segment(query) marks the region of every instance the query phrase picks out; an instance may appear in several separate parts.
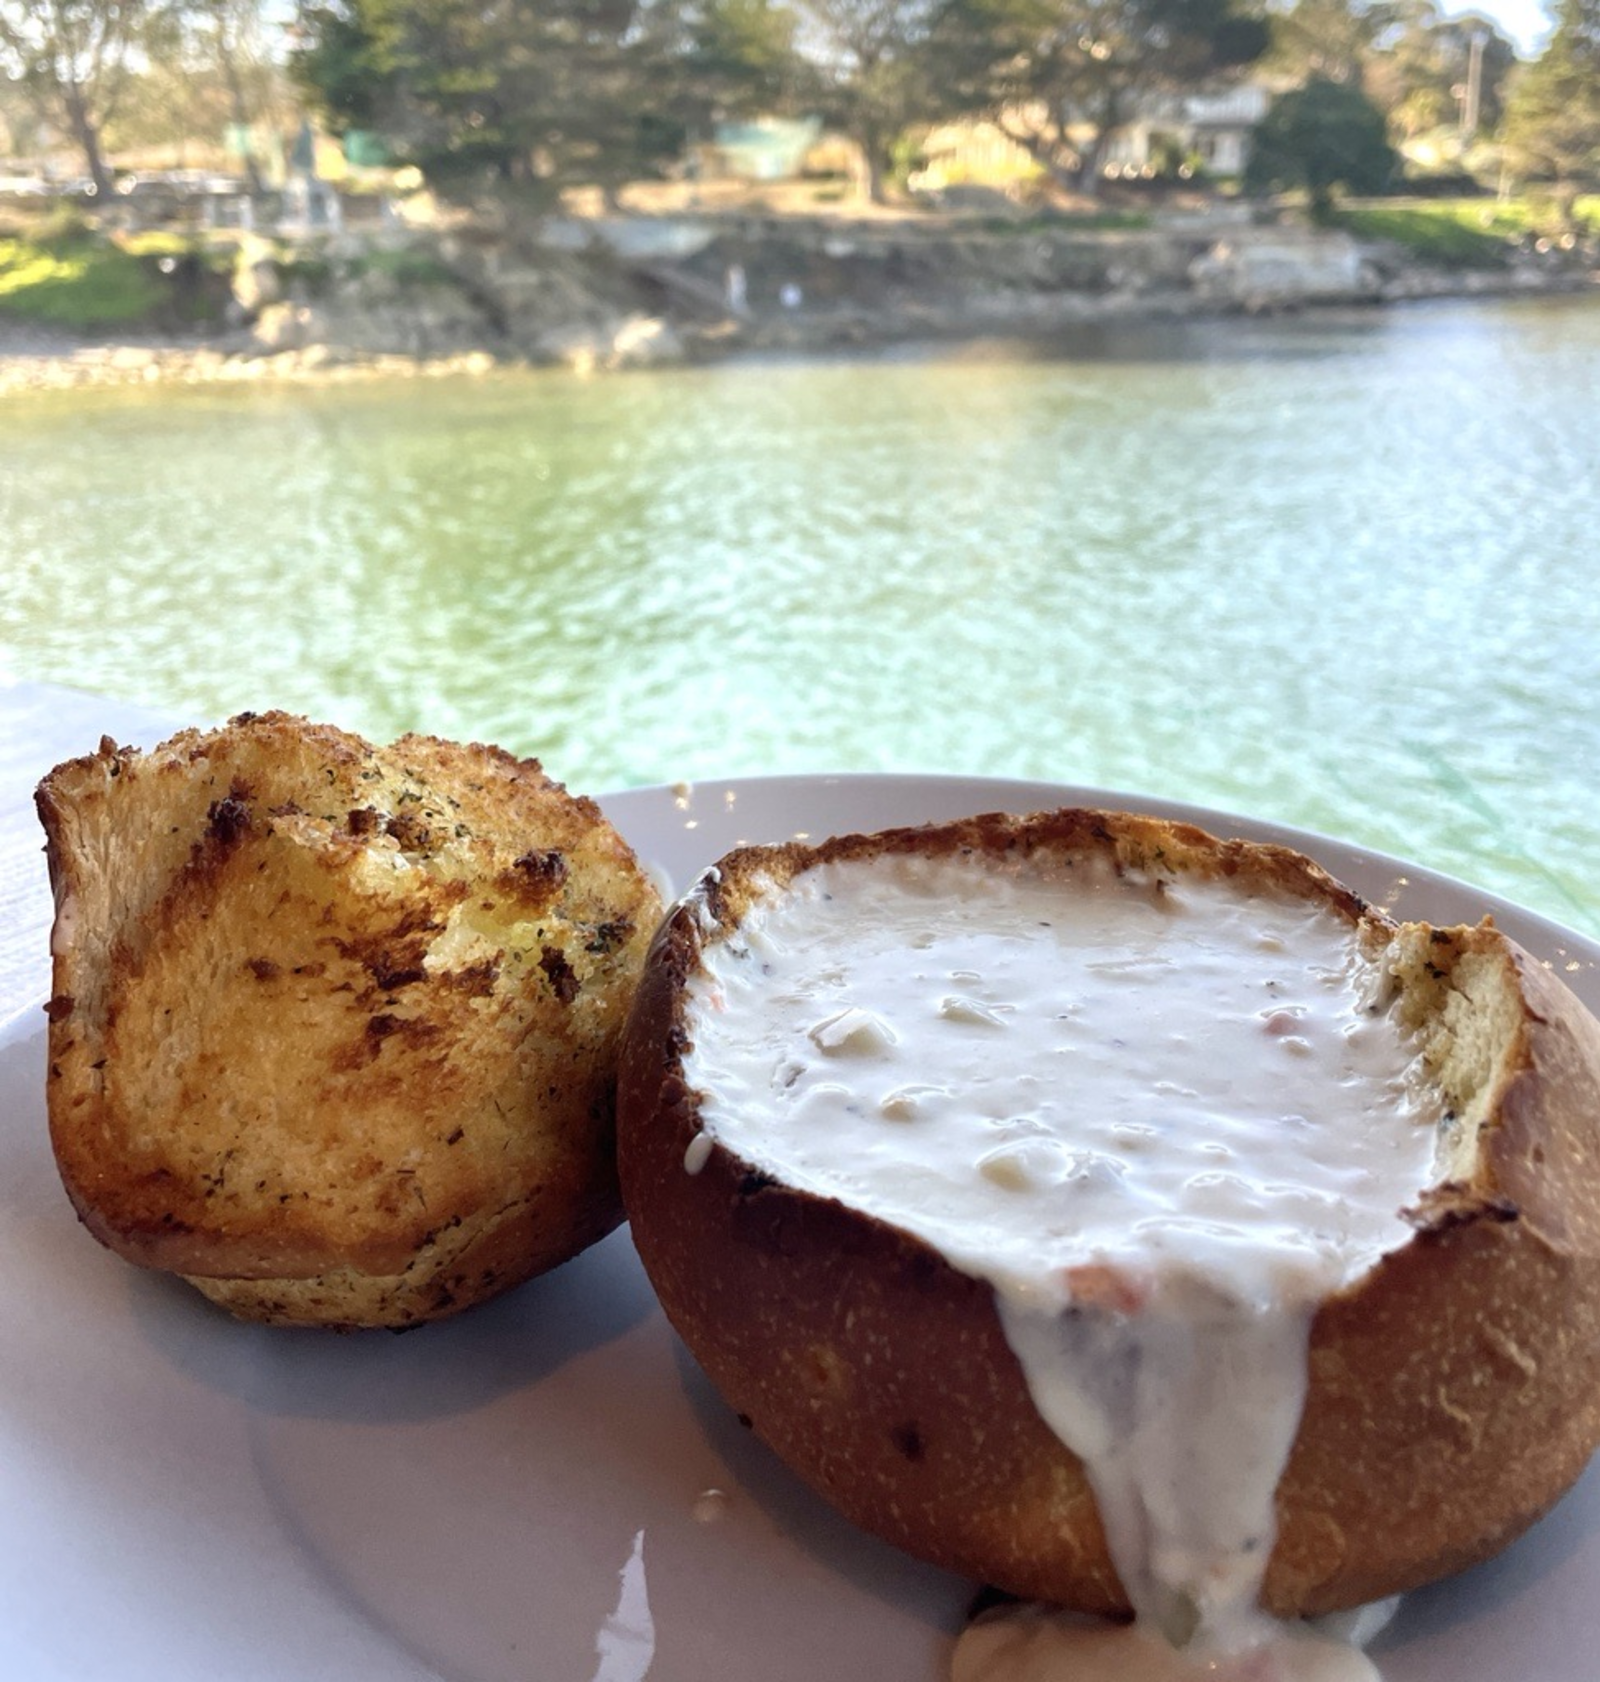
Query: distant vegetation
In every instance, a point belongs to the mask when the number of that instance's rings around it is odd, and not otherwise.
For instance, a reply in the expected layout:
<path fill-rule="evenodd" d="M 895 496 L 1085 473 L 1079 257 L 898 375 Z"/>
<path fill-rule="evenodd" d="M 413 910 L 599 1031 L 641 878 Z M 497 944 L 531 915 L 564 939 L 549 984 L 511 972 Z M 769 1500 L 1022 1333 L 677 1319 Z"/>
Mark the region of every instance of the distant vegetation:
<path fill-rule="evenodd" d="M 1325 214 L 1337 191 L 1373 191 L 1381 173 L 1401 188 L 1431 174 L 1494 188 L 1522 185 L 1547 194 L 1569 223 L 1579 194 L 1600 188 L 1600 0 L 1558 0 L 1549 44 L 1530 64 L 1483 15 L 1444 16 L 1440 0 L 505 0 L 492 7 L 413 0 L 303 0 L 292 15 L 268 0 L 0 0 L 0 148 L 19 158 L 78 154 L 84 194 L 105 203 L 117 187 L 115 158 L 152 149 L 232 163 L 256 185 L 307 166 L 308 114 L 357 154 L 415 166 L 442 197 L 540 212 L 577 184 L 611 202 L 626 183 L 685 172 L 720 122 L 763 116 L 810 116 L 854 145 L 862 190 L 881 200 L 913 173 L 922 141 L 936 126 L 985 121 L 1023 150 L 1047 193 L 1094 197 L 1105 189 L 1108 148 L 1132 122 L 1154 129 L 1188 97 L 1253 81 L 1279 95 L 1261 128 L 1253 187 L 1304 187 Z M 1167 143 L 1156 149 L 1173 182 L 1203 180 L 1205 161 Z"/>

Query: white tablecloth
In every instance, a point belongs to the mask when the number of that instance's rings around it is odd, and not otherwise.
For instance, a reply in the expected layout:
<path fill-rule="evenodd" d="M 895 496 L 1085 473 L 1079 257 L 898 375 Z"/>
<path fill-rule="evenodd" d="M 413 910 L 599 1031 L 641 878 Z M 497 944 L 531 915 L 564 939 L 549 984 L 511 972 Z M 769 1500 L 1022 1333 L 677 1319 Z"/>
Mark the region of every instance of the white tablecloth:
<path fill-rule="evenodd" d="M 95 751 L 103 734 L 142 747 L 153 746 L 178 726 L 172 716 L 58 686 L 0 680 L 0 1036 L 30 1022 L 49 993 L 48 933 L 53 909 L 32 792 L 41 777 L 60 761 Z"/>

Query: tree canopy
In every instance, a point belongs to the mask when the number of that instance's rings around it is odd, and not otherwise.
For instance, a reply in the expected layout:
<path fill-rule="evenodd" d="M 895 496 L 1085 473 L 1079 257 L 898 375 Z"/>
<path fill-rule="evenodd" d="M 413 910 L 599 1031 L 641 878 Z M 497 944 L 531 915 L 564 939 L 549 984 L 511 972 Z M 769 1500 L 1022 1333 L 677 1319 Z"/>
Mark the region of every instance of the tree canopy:
<path fill-rule="evenodd" d="M 464 7 L 451 0 L 326 0 L 301 11 L 301 42 L 292 66 L 302 88 L 334 129 L 381 128 L 400 155 L 421 167 L 437 187 L 460 198 L 488 190 L 539 205 L 576 181 L 612 189 L 678 154 L 690 133 L 724 106 L 752 103 L 771 109 L 793 98 L 793 16 L 759 0 L 497 0 L 491 5 Z"/>
<path fill-rule="evenodd" d="M 130 54 L 146 40 L 161 14 L 153 0 L 0 0 L 0 69 L 9 61 L 12 71 L 43 110 L 69 134 L 81 152 L 96 192 L 110 194 L 114 183 L 103 153 L 102 133 L 126 84 Z"/>
<path fill-rule="evenodd" d="M 897 137 L 911 126 L 936 122 L 947 108 L 940 92 L 936 37 L 945 0 L 794 0 L 801 22 L 801 48 L 822 115 L 858 144 L 865 167 L 869 197 L 879 201 Z"/>
<path fill-rule="evenodd" d="M 1274 73 L 1302 84 L 1317 79 L 1360 86 L 1367 63 L 1378 49 L 1379 41 L 1394 23 L 1397 9 L 1395 0 L 1289 0 L 1270 10 L 1271 47 L 1266 61 Z"/>
<path fill-rule="evenodd" d="M 1150 97 L 1194 87 L 1259 59 L 1268 44 L 1267 27 L 1259 18 L 1234 8 L 1232 0 L 951 0 L 944 28 L 956 69 L 953 80 L 967 109 L 988 115 L 1043 166 L 1083 190 L 1094 191 L 1111 133 Z"/>
<path fill-rule="evenodd" d="M 1600 183 L 1600 0 L 1560 0 L 1556 28 L 1543 54 L 1518 79 L 1508 105 L 1504 135 L 1507 148 L 1525 175 L 1553 183 L 1570 218 L 1573 200 L 1580 189 Z"/>
<path fill-rule="evenodd" d="M 1436 0 L 1399 0 L 1381 49 L 1370 54 L 1364 64 L 1362 87 L 1388 114 L 1392 133 L 1401 140 L 1453 125 L 1466 137 L 1496 129 L 1502 117 L 1506 90 L 1517 61 L 1515 46 L 1488 17 L 1470 12 L 1444 17 Z"/>
<path fill-rule="evenodd" d="M 1303 86 L 1278 97 L 1257 129 L 1244 183 L 1249 190 L 1303 187 L 1310 191 L 1314 214 L 1326 216 L 1335 186 L 1366 193 L 1382 192 L 1392 184 L 1400 160 L 1387 139 L 1384 115 L 1356 86 L 1316 76 Z"/>
<path fill-rule="evenodd" d="M 488 194 L 542 209 L 570 184 L 598 185 L 605 193 L 676 164 L 721 121 L 769 115 L 817 117 L 856 142 L 873 197 L 927 129 L 969 117 L 990 120 L 1060 183 L 1092 194 L 1102 178 L 1111 136 L 1131 122 L 1182 125 L 1181 100 L 1254 73 L 1291 88 L 1261 130 L 1252 183 L 1307 186 L 1321 205 L 1335 186 L 1372 189 L 1393 172 L 1390 141 L 1498 139 L 1513 170 L 1570 198 L 1600 177 L 1600 0 L 1559 0 L 1558 27 L 1540 60 L 1526 66 L 1490 19 L 1472 12 L 1445 17 L 1441 0 L 475 0 L 299 0 L 289 60 L 302 97 L 332 131 L 379 130 L 395 159 L 419 164 L 437 191 L 468 202 Z M 152 146 L 168 131 L 237 140 L 281 98 L 282 66 L 272 49 L 281 19 L 264 0 L 0 0 L 0 84 L 13 132 L 23 132 L 23 101 L 78 146 L 98 190 L 111 191 L 105 144 Z"/>

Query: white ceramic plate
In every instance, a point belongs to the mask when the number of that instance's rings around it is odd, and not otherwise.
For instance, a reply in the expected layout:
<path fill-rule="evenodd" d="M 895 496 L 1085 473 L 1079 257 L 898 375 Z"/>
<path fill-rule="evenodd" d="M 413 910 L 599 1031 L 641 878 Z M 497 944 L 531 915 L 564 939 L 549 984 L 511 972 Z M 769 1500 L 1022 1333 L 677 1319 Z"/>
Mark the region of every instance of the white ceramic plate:
<path fill-rule="evenodd" d="M 381 1682 L 814 1682 L 815 1677 L 933 1682 L 974 1588 L 862 1537 L 799 1486 L 731 1419 L 664 1324 L 624 1232 L 554 1274 L 470 1315 L 403 1336 L 280 1332 L 234 1324 L 176 1283 L 136 1272 L 98 1248 L 78 1227 L 59 1189 L 44 1134 L 42 1033 L 0 1044 L 0 1491 L 0 1676 L 43 1682 Z M 733 843 L 1072 802 L 1144 806 L 1224 831 L 1297 844 L 1370 899 L 1434 921 L 1474 920 L 1487 909 L 1600 1010 L 1600 947 L 1454 882 L 1333 842 L 1209 813 L 1054 785 L 872 776 L 753 780 L 621 793 L 604 803 L 635 845 L 679 886 Z M 1600 1642 L 1600 1469 L 1593 1470 L 1550 1518 L 1493 1564 L 1410 1599 L 1379 1649 L 1387 1682 L 1592 1682 Z"/>

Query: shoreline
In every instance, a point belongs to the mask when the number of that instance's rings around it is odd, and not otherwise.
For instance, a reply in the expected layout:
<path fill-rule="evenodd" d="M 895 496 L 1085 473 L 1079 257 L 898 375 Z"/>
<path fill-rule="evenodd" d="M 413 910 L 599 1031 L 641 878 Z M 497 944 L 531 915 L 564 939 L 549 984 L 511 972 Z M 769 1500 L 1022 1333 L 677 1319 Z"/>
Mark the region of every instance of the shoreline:
<path fill-rule="evenodd" d="M 477 289 L 447 286 L 375 301 L 360 295 L 278 299 L 247 322 L 208 332 L 81 333 L 0 316 L 0 400 L 31 392 L 141 387 L 357 382 L 385 379 L 480 378 L 549 368 L 583 374 L 700 366 L 761 358 L 801 359 L 922 345 L 937 347 L 989 341 L 1046 346 L 1085 331 L 1248 318 L 1315 319 L 1400 309 L 1417 303 L 1539 301 L 1600 295 L 1600 273 L 1570 266 L 1443 269 L 1364 250 L 1347 257 L 1347 276 L 1338 284 L 1321 283 L 1312 270 L 1253 279 L 1242 261 L 1174 264 L 1171 248 L 1130 265 L 1127 241 L 1115 246 L 1124 269 L 1111 269 L 1109 285 L 1072 281 L 1022 283 L 989 260 L 974 265 L 970 239 L 956 253 L 969 268 L 954 284 L 898 285 L 858 273 L 799 301 L 780 301 L 779 290 L 735 312 L 719 303 L 717 267 L 653 264 L 645 275 L 651 285 L 618 290 L 613 261 L 606 294 L 581 286 L 567 291 L 564 310 L 529 321 L 516 314 L 494 321 L 462 305 Z M 1303 247 L 1291 260 L 1314 263 L 1318 254 Z M 813 256 L 785 249 L 791 263 Z"/>

